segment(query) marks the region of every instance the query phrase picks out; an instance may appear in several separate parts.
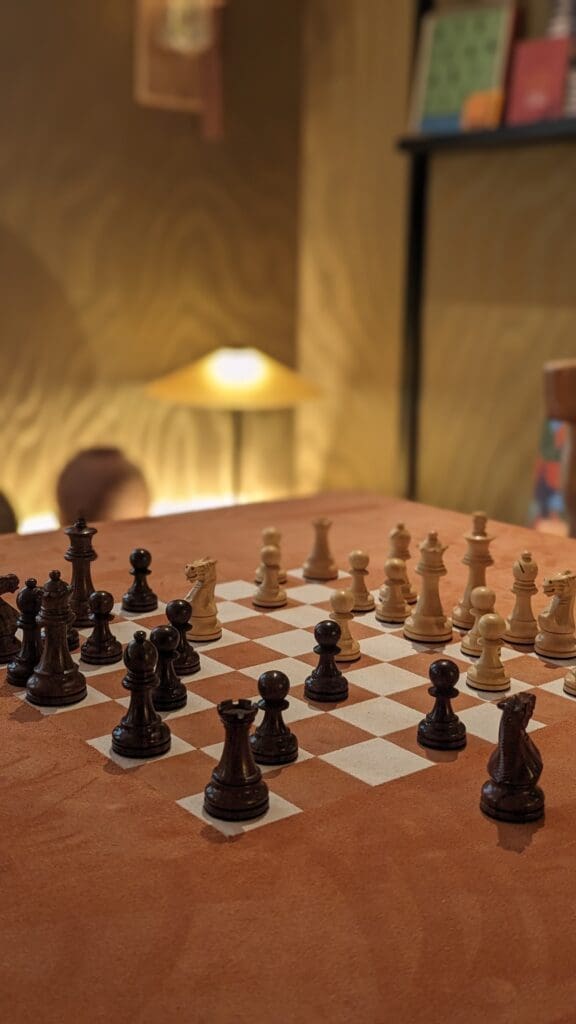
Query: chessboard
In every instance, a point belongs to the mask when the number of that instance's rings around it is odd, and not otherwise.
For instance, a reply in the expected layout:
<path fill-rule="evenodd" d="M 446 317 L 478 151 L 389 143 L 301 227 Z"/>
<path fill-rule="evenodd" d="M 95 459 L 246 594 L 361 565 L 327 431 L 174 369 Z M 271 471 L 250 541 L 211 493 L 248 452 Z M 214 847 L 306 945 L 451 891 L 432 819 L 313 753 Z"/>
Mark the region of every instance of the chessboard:
<path fill-rule="evenodd" d="M 524 649 L 503 646 L 502 655 L 512 683 L 505 694 L 483 693 L 466 686 L 466 673 L 471 660 L 460 651 L 460 634 L 454 630 L 453 642 L 437 647 L 406 640 L 400 626 L 387 626 L 377 620 L 373 612 L 355 616 L 353 631 L 362 646 L 360 660 L 340 666 L 349 683 L 349 700 L 339 704 L 317 704 L 304 699 L 304 680 L 318 660 L 314 652 L 313 626 L 329 615 L 331 590 L 346 587 L 346 572 L 329 584 L 306 582 L 300 569 L 288 570 L 286 607 L 265 611 L 252 604 L 254 581 L 242 578 L 217 584 L 218 615 L 224 627 L 221 640 L 197 645 L 201 661 L 200 671 L 183 679 L 189 694 L 185 708 L 162 715 L 172 731 L 171 751 L 158 759 L 136 760 L 119 756 L 111 750 L 111 733 L 130 702 L 122 684 L 124 665 L 96 667 L 79 662 L 89 687 L 85 701 L 63 708 L 40 708 L 24 703 L 19 717 L 31 723 L 49 715 L 58 727 L 83 739 L 112 774 L 132 773 L 208 828 L 233 837 L 322 807 L 388 785 L 423 771 L 441 772 L 443 762 L 456 759 L 457 754 L 424 749 L 415 741 L 418 723 L 430 708 L 428 669 L 435 657 L 450 657 L 462 672 L 454 708 L 467 729 L 468 749 L 485 750 L 486 759 L 497 740 L 501 714 L 496 702 L 504 696 L 530 690 L 537 691 L 536 711 L 528 729 L 534 731 L 576 717 L 576 700 L 562 692 L 567 663 L 547 661 Z M 257 682 L 259 675 L 270 668 L 284 671 L 290 679 L 289 707 L 283 716 L 299 740 L 298 761 L 284 767 L 261 767 L 270 792 L 270 811 L 258 820 L 240 823 L 214 820 L 203 811 L 203 790 L 223 750 L 223 731 L 216 705 L 226 699 L 258 699 Z M 125 646 L 139 628 L 147 631 L 166 621 L 162 600 L 155 612 L 130 616 L 116 604 L 112 632 Z M 14 701 L 24 700 L 25 692 L 14 689 Z"/>

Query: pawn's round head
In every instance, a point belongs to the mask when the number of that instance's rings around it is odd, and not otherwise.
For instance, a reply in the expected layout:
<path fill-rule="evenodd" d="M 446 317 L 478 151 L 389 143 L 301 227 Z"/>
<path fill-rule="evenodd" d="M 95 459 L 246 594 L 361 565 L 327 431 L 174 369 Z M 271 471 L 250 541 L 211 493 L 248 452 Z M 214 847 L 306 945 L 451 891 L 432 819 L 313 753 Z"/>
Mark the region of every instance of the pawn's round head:
<path fill-rule="evenodd" d="M 406 582 L 406 566 L 404 561 L 399 558 L 388 558 L 385 563 L 385 573 L 387 578 L 393 582 Z"/>
<path fill-rule="evenodd" d="M 179 643 L 179 633 L 170 623 L 153 628 L 150 634 L 151 641 L 159 652 L 164 653 L 176 651 Z"/>
<path fill-rule="evenodd" d="M 338 615 L 346 615 L 350 614 L 354 605 L 354 595 L 351 590 L 341 590 L 333 592 L 330 598 L 330 604 L 333 612 Z"/>
<path fill-rule="evenodd" d="M 262 548 L 261 555 L 262 562 L 269 567 L 279 567 L 279 555 L 278 548 L 272 545 L 267 545 Z"/>
<path fill-rule="evenodd" d="M 89 605 L 92 613 L 96 615 L 108 615 L 112 610 L 114 602 L 113 594 L 102 590 L 100 591 L 94 591 L 89 598 Z"/>
<path fill-rule="evenodd" d="M 152 673 L 156 670 L 158 659 L 157 651 L 154 645 L 147 639 L 145 631 L 139 630 L 134 635 L 133 639 L 127 646 L 124 652 L 124 661 L 127 668 L 134 673 L 148 674 Z"/>
<path fill-rule="evenodd" d="M 25 587 L 29 590 L 34 590 L 37 586 L 37 579 L 33 578 L 30 578 L 25 581 Z"/>
<path fill-rule="evenodd" d="M 192 612 L 192 607 L 190 603 L 184 599 L 175 599 L 167 603 L 166 610 L 166 615 L 170 623 L 175 626 L 183 626 L 189 623 Z"/>
<path fill-rule="evenodd" d="M 270 526 L 263 529 L 262 534 L 263 543 L 266 545 L 270 545 L 278 547 L 280 543 L 280 531 L 275 527 Z"/>
<path fill-rule="evenodd" d="M 19 609 L 23 612 L 30 612 L 35 614 L 39 611 L 42 597 L 42 591 L 37 585 L 37 579 L 30 578 L 25 581 L 25 587 L 21 590 L 16 599 Z"/>
<path fill-rule="evenodd" d="M 433 685 L 439 688 L 451 688 L 455 687 L 459 679 L 459 669 L 455 662 L 449 659 L 437 659 L 429 666 L 429 678 Z"/>
<path fill-rule="evenodd" d="M 488 613 L 481 616 L 478 625 L 480 634 L 483 639 L 494 640 L 498 640 L 503 638 L 506 628 L 506 624 L 503 618 L 498 613 Z"/>
<path fill-rule="evenodd" d="M 493 611 L 495 604 L 495 593 L 490 587 L 481 586 L 473 589 L 470 598 L 472 608 L 484 615 L 485 614 Z"/>
<path fill-rule="evenodd" d="M 337 622 L 327 619 L 318 623 L 314 629 L 314 635 L 316 642 L 319 646 L 330 646 L 337 645 L 341 637 L 341 629 Z"/>
<path fill-rule="evenodd" d="M 290 685 L 288 677 L 284 672 L 276 670 L 269 670 L 261 674 L 258 680 L 258 689 L 261 696 L 264 700 L 273 701 L 281 701 L 285 699 L 289 691 Z"/>
<path fill-rule="evenodd" d="M 369 555 L 365 552 L 361 550 L 353 550 L 349 556 L 349 563 L 352 570 L 362 571 L 366 569 L 369 563 Z"/>
<path fill-rule="evenodd" d="M 149 568 L 151 561 L 151 554 L 148 550 L 141 548 L 137 548 L 132 551 L 130 555 L 130 562 L 133 568 L 137 570 L 145 570 Z"/>

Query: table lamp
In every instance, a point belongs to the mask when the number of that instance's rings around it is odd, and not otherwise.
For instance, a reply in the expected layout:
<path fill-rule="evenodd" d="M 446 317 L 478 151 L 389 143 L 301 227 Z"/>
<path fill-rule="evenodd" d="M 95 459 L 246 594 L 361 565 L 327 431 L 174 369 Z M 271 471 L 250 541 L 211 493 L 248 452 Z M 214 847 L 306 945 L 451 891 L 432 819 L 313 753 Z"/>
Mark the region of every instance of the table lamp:
<path fill-rule="evenodd" d="M 158 399 L 195 408 L 228 411 L 231 415 L 233 443 L 232 458 L 232 491 L 235 501 L 239 498 L 242 486 L 241 467 L 243 414 L 249 412 L 289 409 L 318 396 L 320 392 L 301 375 L 256 348 L 250 347 L 221 347 L 183 367 L 154 380 L 146 388 L 147 393 Z"/>

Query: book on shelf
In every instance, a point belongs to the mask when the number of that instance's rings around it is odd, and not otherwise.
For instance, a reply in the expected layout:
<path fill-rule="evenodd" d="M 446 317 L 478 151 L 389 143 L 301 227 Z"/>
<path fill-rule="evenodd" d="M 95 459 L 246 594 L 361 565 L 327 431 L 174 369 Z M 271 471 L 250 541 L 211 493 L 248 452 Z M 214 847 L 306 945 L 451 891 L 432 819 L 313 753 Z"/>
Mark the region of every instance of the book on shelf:
<path fill-rule="evenodd" d="M 528 124 L 562 117 L 565 113 L 567 81 L 573 42 L 567 37 L 524 40 L 517 43 L 514 49 L 506 114 L 506 123 L 510 125 Z"/>
<path fill-rule="evenodd" d="M 516 3 L 498 2 L 429 13 L 422 20 L 411 103 L 409 130 L 414 133 L 457 133 L 463 130 L 498 127 L 502 119 L 507 71 L 517 15 Z"/>

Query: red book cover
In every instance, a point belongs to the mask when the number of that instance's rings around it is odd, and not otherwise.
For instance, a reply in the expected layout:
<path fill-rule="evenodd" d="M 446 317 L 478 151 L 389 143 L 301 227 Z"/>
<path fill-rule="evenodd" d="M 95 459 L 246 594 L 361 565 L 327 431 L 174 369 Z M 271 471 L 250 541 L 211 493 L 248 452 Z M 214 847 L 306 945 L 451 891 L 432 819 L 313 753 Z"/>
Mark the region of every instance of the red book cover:
<path fill-rule="evenodd" d="M 517 43 L 514 52 L 510 82 L 506 121 L 510 125 L 537 122 L 543 120 L 561 118 L 564 114 L 566 81 L 572 42 L 569 37 L 554 39 L 537 39 L 524 41 Z"/>

